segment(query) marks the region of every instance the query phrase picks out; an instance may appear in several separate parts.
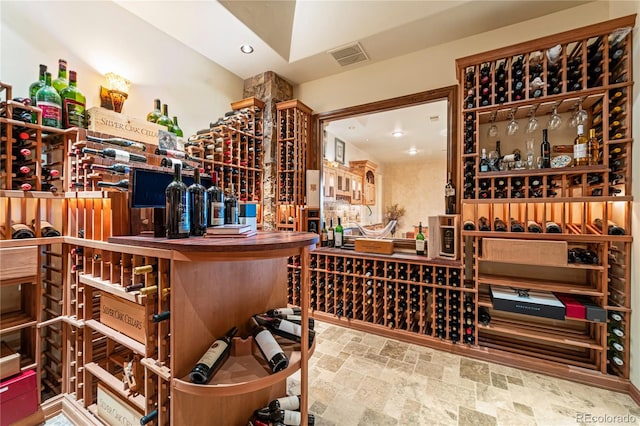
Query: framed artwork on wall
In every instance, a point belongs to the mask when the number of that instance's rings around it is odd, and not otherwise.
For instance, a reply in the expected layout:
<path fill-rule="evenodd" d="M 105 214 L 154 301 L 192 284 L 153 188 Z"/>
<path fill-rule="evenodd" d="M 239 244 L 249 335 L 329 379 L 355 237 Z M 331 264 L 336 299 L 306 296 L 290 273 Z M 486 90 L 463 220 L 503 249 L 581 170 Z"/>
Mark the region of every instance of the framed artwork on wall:
<path fill-rule="evenodd" d="M 345 162 L 345 142 L 337 138 L 335 138 L 335 161 L 339 163 L 344 164 Z"/>

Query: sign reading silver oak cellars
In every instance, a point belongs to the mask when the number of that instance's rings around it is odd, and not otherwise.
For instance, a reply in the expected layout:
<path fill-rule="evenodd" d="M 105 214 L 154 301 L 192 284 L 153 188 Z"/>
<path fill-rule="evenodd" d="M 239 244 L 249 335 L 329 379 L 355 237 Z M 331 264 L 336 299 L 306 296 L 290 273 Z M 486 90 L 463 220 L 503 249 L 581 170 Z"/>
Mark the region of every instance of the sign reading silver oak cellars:
<path fill-rule="evenodd" d="M 93 107 L 87 110 L 88 114 L 88 130 L 132 140 L 151 144 L 158 145 L 159 129 L 166 130 L 164 126 L 131 117 L 100 107 Z"/>
<path fill-rule="evenodd" d="M 118 298 L 102 292 L 101 296 L 100 317 L 100 322 L 144 344 L 146 343 L 146 334 L 145 307 L 141 305 Z"/>

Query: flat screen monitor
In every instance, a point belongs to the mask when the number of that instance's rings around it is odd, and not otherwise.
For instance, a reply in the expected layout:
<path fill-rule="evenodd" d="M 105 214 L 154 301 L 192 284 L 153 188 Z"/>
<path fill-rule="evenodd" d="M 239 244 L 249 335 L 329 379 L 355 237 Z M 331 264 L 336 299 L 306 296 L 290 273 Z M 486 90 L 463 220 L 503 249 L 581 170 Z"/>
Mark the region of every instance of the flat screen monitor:
<path fill-rule="evenodd" d="M 132 199 L 132 208 L 164 208 L 166 203 L 165 194 L 166 187 L 173 181 L 173 173 L 134 168 L 132 171 L 133 176 Z M 206 176 L 201 176 L 201 183 L 205 188 L 209 188 L 212 184 L 211 178 Z M 187 175 L 183 175 L 183 182 L 189 187 L 194 181 L 193 176 Z"/>

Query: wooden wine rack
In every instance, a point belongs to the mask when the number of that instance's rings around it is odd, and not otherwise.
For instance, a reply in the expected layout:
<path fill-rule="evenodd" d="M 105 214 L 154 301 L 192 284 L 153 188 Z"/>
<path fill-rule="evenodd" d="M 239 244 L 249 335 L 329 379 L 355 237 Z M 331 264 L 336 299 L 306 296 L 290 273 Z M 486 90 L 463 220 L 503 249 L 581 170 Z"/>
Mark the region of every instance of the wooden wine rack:
<path fill-rule="evenodd" d="M 297 99 L 276 104 L 277 114 L 277 170 L 277 186 L 276 197 L 278 209 L 277 222 L 277 230 L 299 231 L 301 226 L 301 213 L 300 208 L 304 206 L 306 189 L 307 150 L 310 143 L 311 133 L 311 120 L 312 110 Z"/>
<path fill-rule="evenodd" d="M 629 378 L 630 270 L 631 228 L 632 73 L 631 35 L 620 31 L 626 27 L 634 27 L 634 15 L 575 30 L 457 60 L 461 110 L 460 164 L 462 188 L 463 249 L 465 253 L 465 276 L 476 293 L 476 305 L 490 311 L 491 323 L 477 326 L 477 341 L 487 358 L 565 378 L 624 390 Z M 594 128 L 602 147 L 601 164 L 588 166 L 513 170 L 480 172 L 481 150 L 491 151 L 493 142 L 488 132 L 491 123 L 505 129 L 511 116 L 520 121 L 522 135 L 528 117 L 534 114 L 543 127 L 554 110 L 566 121 L 581 106 L 587 115 L 584 129 Z M 607 323 L 568 318 L 563 321 L 504 312 L 494 308 L 489 290 L 514 287 L 582 296 L 608 312 Z M 596 254 L 599 260 L 595 265 L 570 264 L 560 257 L 553 266 L 541 266 L 558 243 L 567 248 L 585 248 Z M 557 234 L 529 232 L 528 221 L 539 223 L 544 231 L 546 222 L 556 222 L 561 230 Z M 525 161 L 525 142 L 502 137 L 502 153 L 510 154 L 512 149 L 519 148 Z M 520 241 L 529 243 L 528 250 L 519 254 L 511 252 L 508 261 L 498 255 L 501 246 L 507 249 Z M 610 345 L 610 328 L 615 325 L 623 331 L 624 337 L 613 337 L 626 349 L 620 354 Z M 608 235 L 607 219 L 625 229 L 624 235 Z M 509 225 L 511 217 L 524 225 L 524 232 L 513 232 Z M 507 232 L 497 232 L 493 222 L 498 217 L 507 223 Z M 490 230 L 480 232 L 478 223 L 481 216 L 488 220 Z M 540 76 L 545 83 L 538 92 L 531 84 Z M 549 51 L 561 50 L 557 62 L 553 65 Z M 550 129 L 548 138 L 553 146 L 560 144 Z M 489 238 L 498 251 L 485 252 Z M 596 218 L 605 221 L 604 230 L 594 226 Z M 619 324 L 613 320 L 611 313 L 618 313 L 623 319 Z M 613 353 L 622 360 L 622 366 L 612 362 Z M 539 139 L 535 146 L 535 156 L 540 148 Z M 580 375 L 572 367 L 581 367 Z"/>

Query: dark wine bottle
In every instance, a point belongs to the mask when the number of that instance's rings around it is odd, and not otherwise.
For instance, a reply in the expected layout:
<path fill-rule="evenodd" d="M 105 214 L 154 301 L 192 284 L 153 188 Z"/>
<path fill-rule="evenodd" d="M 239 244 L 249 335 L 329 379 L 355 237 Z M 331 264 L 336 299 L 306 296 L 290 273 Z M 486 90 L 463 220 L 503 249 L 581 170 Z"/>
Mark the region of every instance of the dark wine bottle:
<path fill-rule="evenodd" d="M 156 148 L 155 153 L 157 155 L 161 155 L 172 158 L 176 158 L 185 159 L 189 157 L 186 152 L 182 151 L 168 149 L 164 149 Z"/>
<path fill-rule="evenodd" d="M 86 148 L 82 148 L 82 154 L 92 154 L 97 155 L 104 158 L 112 158 L 119 162 L 128 162 L 132 161 L 137 162 L 142 162 L 146 163 L 147 161 L 146 157 L 143 155 L 132 153 L 122 150 L 110 148 L 106 148 L 102 150 L 98 150 L 84 147 Z"/>
<path fill-rule="evenodd" d="M 175 164 L 180 164 L 182 168 L 182 170 L 194 170 L 195 168 L 186 162 L 182 161 L 181 159 L 177 158 L 164 157 L 161 161 L 160 166 L 162 167 L 173 168 Z"/>
<path fill-rule="evenodd" d="M 170 311 L 165 311 L 160 313 L 152 315 L 152 320 L 154 323 L 158 323 L 162 321 L 168 320 L 170 317 Z"/>
<path fill-rule="evenodd" d="M 238 331 L 237 327 L 234 326 L 222 337 L 214 341 L 214 342 L 195 365 L 190 374 L 191 383 L 202 384 L 206 384 L 219 369 L 221 367 L 228 357 L 231 349 L 231 341 Z"/>
<path fill-rule="evenodd" d="M 491 231 L 491 228 L 488 219 L 485 217 L 483 216 L 478 219 L 478 230 L 481 231 Z"/>
<path fill-rule="evenodd" d="M 302 423 L 301 413 L 299 411 L 287 410 L 277 410 L 269 412 L 269 417 L 263 420 L 271 421 L 273 425 L 290 425 L 294 426 L 301 425 Z M 315 425 L 315 418 L 313 414 L 308 414 L 307 423 L 310 426 Z"/>
<path fill-rule="evenodd" d="M 626 233 L 625 229 L 623 228 L 611 221 L 608 221 L 608 227 L 607 231 L 608 235 L 625 235 Z M 603 232 L 603 226 L 602 219 L 597 218 L 593 222 L 594 227 L 595 227 L 602 232 Z"/>
<path fill-rule="evenodd" d="M 47 221 L 41 220 L 40 223 L 40 228 L 42 237 L 54 237 L 61 236 L 61 233 L 53 227 L 53 225 Z M 35 229 L 35 219 L 33 219 L 31 225 L 32 229 L 36 230 Z"/>
<path fill-rule="evenodd" d="M 179 164 L 174 164 L 174 179 L 167 187 L 165 192 L 166 198 L 166 232 L 167 238 L 171 239 L 188 238 L 190 230 L 189 203 L 189 199 L 186 186 L 182 181 L 181 172 L 181 168 Z"/>
<path fill-rule="evenodd" d="M 129 179 L 121 179 L 120 181 L 114 182 L 99 181 L 97 182 L 97 186 L 103 188 L 114 188 L 123 191 L 127 191 L 129 188 Z"/>
<path fill-rule="evenodd" d="M 272 372 L 275 373 L 287 368 L 289 361 L 287 357 L 269 330 L 265 327 L 261 325 L 253 318 L 251 318 L 252 332 L 253 338 L 261 353 L 267 362 Z"/>
<path fill-rule="evenodd" d="M 542 168 L 551 168 L 551 163 L 550 161 L 551 157 L 551 146 L 548 140 L 548 130 L 543 128 L 543 137 L 541 145 Z"/>
<path fill-rule="evenodd" d="M 300 307 L 288 307 L 286 308 L 277 308 L 269 310 L 265 313 L 269 316 L 276 317 L 280 317 L 283 315 L 301 315 L 302 311 Z"/>
<path fill-rule="evenodd" d="M 190 205 L 191 231 L 190 230 L 192 236 L 203 236 L 206 232 L 208 221 L 207 217 L 208 203 L 208 193 L 204 186 L 201 185 L 200 172 L 197 167 L 194 171 L 194 183 L 188 187 L 188 193 Z"/>
<path fill-rule="evenodd" d="M 475 225 L 473 221 L 469 220 L 465 220 L 463 224 L 463 228 L 464 230 L 473 231 L 475 230 Z"/>
<path fill-rule="evenodd" d="M 95 137 L 90 135 L 86 135 L 87 142 L 88 141 L 94 142 L 102 144 L 108 144 L 126 147 L 136 150 L 141 151 L 146 151 L 146 145 L 142 143 L 128 140 L 121 138 L 103 138 Z"/>
<path fill-rule="evenodd" d="M 519 220 L 512 218 L 510 220 L 510 231 L 513 232 L 524 232 L 524 228 L 523 224 Z"/>
<path fill-rule="evenodd" d="M 11 225 L 11 231 L 12 239 L 18 239 L 35 238 L 35 233 L 25 224 L 20 223 L 16 223 Z"/>
<path fill-rule="evenodd" d="M 149 423 L 157 418 L 158 414 L 158 410 L 154 409 L 148 414 L 140 418 L 140 425 L 143 426 Z"/>
<path fill-rule="evenodd" d="M 225 203 L 224 214 L 225 212 L 225 217 L 224 224 L 239 224 L 239 210 L 238 201 L 234 193 L 234 186 L 235 185 L 231 184 L 230 192 L 226 195 L 224 203 Z"/>
<path fill-rule="evenodd" d="M 135 283 L 137 284 L 132 284 L 124 287 L 124 291 L 126 292 L 130 292 L 137 291 L 145 287 L 145 283 Z"/>
<path fill-rule="evenodd" d="M 507 231 L 507 227 L 505 222 L 501 219 L 497 217 L 494 220 L 494 231 L 499 232 L 505 232 Z"/>
<path fill-rule="evenodd" d="M 114 164 L 110 166 L 99 164 L 93 164 L 90 166 L 92 170 L 99 170 L 106 171 L 113 174 L 127 174 L 131 171 L 128 165 L 122 164 Z"/>
<path fill-rule="evenodd" d="M 548 221 L 546 224 L 546 233 L 562 233 L 562 229 L 561 228 L 557 223 L 552 221 Z"/>
<path fill-rule="evenodd" d="M 289 321 L 280 318 L 276 318 L 257 314 L 259 315 L 254 315 L 254 319 L 258 322 L 257 323 L 266 327 L 272 332 L 277 335 L 296 342 L 301 343 L 302 329 L 301 325 L 295 324 Z M 313 330 L 309 330 L 309 345 L 311 345 L 315 337 L 315 333 Z"/>
<path fill-rule="evenodd" d="M 537 233 L 542 233 L 542 229 L 540 225 L 536 222 L 532 220 L 530 220 L 527 222 L 527 226 L 528 232 Z"/>
<path fill-rule="evenodd" d="M 207 190 L 209 203 L 208 212 L 209 226 L 217 226 L 224 225 L 225 221 L 225 211 L 224 194 L 222 190 L 218 185 L 218 176 L 216 172 L 213 172 L 212 177 L 212 186 Z"/>

